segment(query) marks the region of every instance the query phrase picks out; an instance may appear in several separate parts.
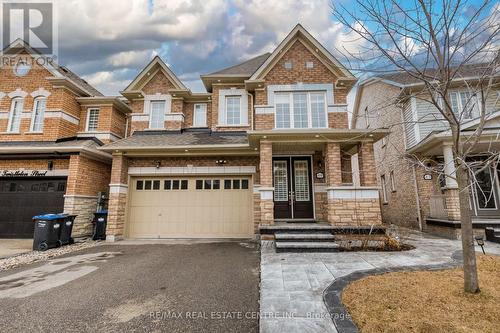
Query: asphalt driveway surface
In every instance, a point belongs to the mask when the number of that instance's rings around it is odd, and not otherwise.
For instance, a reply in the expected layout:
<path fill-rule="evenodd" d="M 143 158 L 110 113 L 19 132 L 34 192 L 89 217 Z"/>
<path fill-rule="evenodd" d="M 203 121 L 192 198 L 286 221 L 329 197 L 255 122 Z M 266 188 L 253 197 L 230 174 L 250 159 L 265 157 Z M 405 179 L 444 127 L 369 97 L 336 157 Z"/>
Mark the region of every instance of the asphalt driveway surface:
<path fill-rule="evenodd" d="M 2 332 L 50 331 L 75 332 L 98 331 L 107 332 L 258 332 L 259 290 L 259 272 L 260 258 L 258 244 L 251 242 L 223 242 L 217 243 L 124 245 L 103 245 L 73 253 L 47 262 L 34 264 L 7 271 L 0 272 L 0 327 Z"/>

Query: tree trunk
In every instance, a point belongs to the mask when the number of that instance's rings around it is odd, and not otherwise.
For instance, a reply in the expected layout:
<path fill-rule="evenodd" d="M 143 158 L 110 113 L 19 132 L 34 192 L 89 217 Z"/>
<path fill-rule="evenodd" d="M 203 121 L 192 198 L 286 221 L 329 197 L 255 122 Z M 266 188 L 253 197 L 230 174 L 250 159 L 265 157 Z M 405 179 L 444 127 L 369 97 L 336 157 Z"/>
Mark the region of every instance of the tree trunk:
<path fill-rule="evenodd" d="M 476 293 L 480 292 L 477 270 L 475 249 L 474 242 L 474 238 L 470 207 L 470 196 L 468 184 L 469 184 L 469 175 L 467 170 L 463 167 L 460 164 L 456 171 L 457 181 L 459 189 L 459 197 L 460 209 L 463 258 L 464 282 L 464 288 L 466 292 L 472 293 Z"/>

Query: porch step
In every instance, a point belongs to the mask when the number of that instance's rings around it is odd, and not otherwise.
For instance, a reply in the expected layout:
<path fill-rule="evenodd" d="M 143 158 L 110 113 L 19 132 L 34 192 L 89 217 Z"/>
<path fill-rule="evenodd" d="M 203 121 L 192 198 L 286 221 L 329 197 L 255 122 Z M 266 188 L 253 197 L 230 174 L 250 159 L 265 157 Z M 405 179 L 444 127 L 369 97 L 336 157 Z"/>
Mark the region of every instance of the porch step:
<path fill-rule="evenodd" d="M 493 242 L 500 243 L 500 228 L 486 228 L 485 230 L 486 240 Z"/>
<path fill-rule="evenodd" d="M 330 242 L 313 242 L 309 241 L 303 242 L 276 241 L 275 244 L 276 252 L 335 252 L 339 250 L 339 246 L 337 243 L 329 241 Z"/>
<path fill-rule="evenodd" d="M 283 242 L 290 241 L 314 241 L 318 242 L 331 241 L 335 239 L 332 233 L 325 232 L 275 232 L 275 240 Z"/>

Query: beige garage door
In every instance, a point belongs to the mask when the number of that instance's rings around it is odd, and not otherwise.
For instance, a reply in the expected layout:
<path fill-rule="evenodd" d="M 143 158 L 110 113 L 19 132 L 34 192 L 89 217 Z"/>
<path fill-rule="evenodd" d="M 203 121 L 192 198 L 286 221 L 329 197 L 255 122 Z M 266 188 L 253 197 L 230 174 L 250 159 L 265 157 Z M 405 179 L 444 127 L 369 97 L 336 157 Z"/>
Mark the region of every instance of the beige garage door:
<path fill-rule="evenodd" d="M 252 199 L 251 178 L 239 176 L 229 177 L 183 177 L 133 178 L 131 182 L 128 221 L 127 226 L 128 236 L 132 238 L 238 238 L 251 237 L 253 233 L 252 216 Z"/>

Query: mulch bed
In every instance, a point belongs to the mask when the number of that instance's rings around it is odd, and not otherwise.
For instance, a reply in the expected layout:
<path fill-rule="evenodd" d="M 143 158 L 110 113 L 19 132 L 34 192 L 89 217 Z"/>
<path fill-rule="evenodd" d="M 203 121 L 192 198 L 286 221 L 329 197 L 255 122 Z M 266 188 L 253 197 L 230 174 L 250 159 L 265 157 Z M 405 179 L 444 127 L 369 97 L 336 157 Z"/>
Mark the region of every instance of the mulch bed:
<path fill-rule="evenodd" d="M 478 259 L 478 265 L 481 294 L 468 294 L 463 291 L 463 273 L 462 268 L 434 271 L 396 272 L 366 277 L 348 285 L 342 292 L 342 300 L 358 329 L 362 332 L 499 332 L 500 324 L 500 257 L 480 255 Z"/>

